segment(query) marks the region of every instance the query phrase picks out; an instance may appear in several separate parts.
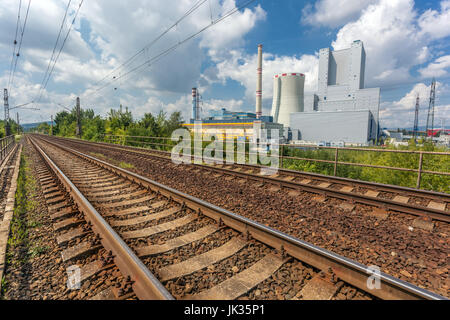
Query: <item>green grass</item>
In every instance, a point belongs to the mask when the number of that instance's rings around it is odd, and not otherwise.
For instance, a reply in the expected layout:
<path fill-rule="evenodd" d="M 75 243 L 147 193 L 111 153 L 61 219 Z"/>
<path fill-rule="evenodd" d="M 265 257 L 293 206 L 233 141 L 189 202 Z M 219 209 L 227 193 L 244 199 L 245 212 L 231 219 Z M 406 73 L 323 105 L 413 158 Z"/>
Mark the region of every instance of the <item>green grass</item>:
<path fill-rule="evenodd" d="M 119 163 L 119 167 L 123 168 L 124 169 L 133 169 L 135 168 L 133 164 L 127 163 L 122 161 Z"/>
<path fill-rule="evenodd" d="M 17 183 L 17 188 L 15 196 L 15 206 L 10 226 L 10 234 L 7 242 L 6 267 L 22 267 L 29 262 L 30 258 L 33 258 L 45 252 L 49 247 L 45 245 L 36 245 L 32 247 L 30 242 L 29 231 L 40 226 L 39 217 L 29 215 L 36 211 L 37 203 L 35 200 L 37 183 L 33 177 L 26 156 L 22 153 L 20 161 L 19 173 Z M 4 292 L 7 292 L 7 282 L 4 277 L 2 280 L 2 290 L 1 294 L 3 299 Z"/>

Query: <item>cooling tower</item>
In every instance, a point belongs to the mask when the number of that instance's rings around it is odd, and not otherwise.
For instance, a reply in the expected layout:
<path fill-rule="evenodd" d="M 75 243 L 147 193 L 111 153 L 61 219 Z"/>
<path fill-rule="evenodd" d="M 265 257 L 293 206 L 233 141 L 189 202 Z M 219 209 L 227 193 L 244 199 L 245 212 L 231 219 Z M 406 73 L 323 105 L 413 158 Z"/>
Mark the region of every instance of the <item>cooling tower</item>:
<path fill-rule="evenodd" d="M 274 76 L 273 97 L 273 102 L 271 115 L 273 116 L 273 121 L 284 125 L 285 127 L 289 127 L 290 113 L 297 112 L 304 112 L 304 82 L 305 78 L 304 74 L 298 73 L 282 73 Z"/>

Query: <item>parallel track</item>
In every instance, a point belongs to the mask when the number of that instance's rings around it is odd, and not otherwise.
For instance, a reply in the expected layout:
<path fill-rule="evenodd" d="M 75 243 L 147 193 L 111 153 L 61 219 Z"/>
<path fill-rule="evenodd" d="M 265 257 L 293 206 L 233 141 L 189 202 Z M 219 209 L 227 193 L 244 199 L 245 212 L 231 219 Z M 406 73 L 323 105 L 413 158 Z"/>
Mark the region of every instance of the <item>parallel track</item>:
<path fill-rule="evenodd" d="M 443 297 L 382 273 L 379 277 L 381 284 L 380 289 L 368 290 L 367 285 L 369 267 L 356 262 L 270 228 L 121 168 L 53 142 L 44 141 L 34 136 L 31 140 L 54 174 L 71 196 L 78 209 L 91 224 L 98 235 L 102 245 L 114 254 L 114 260 L 124 275 L 130 276 L 129 284 L 140 299 L 172 299 L 170 292 L 178 296 L 180 286 L 184 288 L 198 280 L 190 281 L 190 276 L 204 275 L 205 268 L 214 274 L 214 268 L 219 268 L 220 261 L 232 263 L 237 269 L 229 274 L 225 272 L 219 273 L 220 282 L 208 287 L 195 288 L 180 297 L 210 299 L 235 299 L 264 284 L 279 270 L 292 268 L 299 261 L 324 272 L 313 272 L 310 277 L 311 281 L 304 282 L 297 294 L 290 298 L 310 298 L 312 288 L 318 284 L 325 285 L 330 293 L 330 298 L 337 294 L 343 286 L 355 286 L 362 292 L 384 299 L 442 299 Z M 202 242 L 208 239 L 215 243 L 211 246 Z M 176 254 L 188 254 L 184 259 Z M 149 269 L 157 273 L 156 278 Z M 189 250 L 190 246 L 199 250 Z M 84 250 L 90 250 L 88 244 Z M 236 237 L 238 232 L 243 237 Z M 180 279 L 188 283 L 180 283 Z"/>
<path fill-rule="evenodd" d="M 229 175 L 279 186 L 283 188 L 304 191 L 336 198 L 353 203 L 360 203 L 395 212 L 400 212 L 423 217 L 430 220 L 434 219 L 439 221 L 450 222 L 450 195 L 445 193 L 410 188 L 362 181 L 350 179 L 284 169 L 279 169 L 276 175 L 266 176 L 259 174 L 262 166 L 235 164 L 216 165 L 192 164 L 187 168 L 198 168 L 223 175 Z M 123 151 L 147 159 L 166 161 L 170 158 L 170 152 L 160 151 L 103 143 L 96 143 L 73 139 L 66 139 L 51 137 L 62 142 L 67 141 L 80 144 L 91 145 L 100 145 L 104 148 Z M 414 199 L 419 199 L 416 203 Z"/>

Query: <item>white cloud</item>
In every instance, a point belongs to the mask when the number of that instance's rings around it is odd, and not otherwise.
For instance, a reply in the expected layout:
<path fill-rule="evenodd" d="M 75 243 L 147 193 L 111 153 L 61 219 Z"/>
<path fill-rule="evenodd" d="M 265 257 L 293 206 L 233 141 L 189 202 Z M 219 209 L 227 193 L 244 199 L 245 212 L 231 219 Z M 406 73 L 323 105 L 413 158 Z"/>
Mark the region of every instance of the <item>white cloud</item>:
<path fill-rule="evenodd" d="M 430 46 L 434 40 L 441 39 L 450 33 L 444 26 L 444 22 L 450 11 L 449 1 L 442 2 L 440 12 L 428 10 L 419 16 L 415 9 L 413 0 L 381 0 L 366 8 L 358 19 L 343 26 L 338 32 L 335 40 L 331 43 L 335 50 L 346 48 L 355 40 L 362 40 L 366 51 L 366 86 L 390 86 L 397 83 L 409 82 L 412 77 L 409 72 L 413 67 L 427 62 L 431 57 Z M 448 31 L 435 33 L 432 37 L 428 35 L 432 25 L 436 25 Z"/>
<path fill-rule="evenodd" d="M 448 55 L 440 57 L 433 62 L 429 64 L 424 68 L 419 69 L 418 71 L 422 76 L 423 77 L 427 78 L 434 77 L 439 77 L 444 76 L 448 74 L 448 72 L 446 69 L 450 68 L 450 55 Z"/>
<path fill-rule="evenodd" d="M 385 102 L 380 105 L 380 120 L 383 127 L 396 128 L 413 127 L 415 115 L 415 107 L 417 95 L 419 97 L 419 126 L 425 126 L 427 119 L 431 85 L 427 85 L 423 83 L 417 83 L 414 87 L 399 100 L 389 102 Z M 450 123 L 450 105 L 440 104 L 438 97 L 449 91 L 449 86 L 437 81 L 436 86 L 435 116 L 435 123 L 440 125 L 441 118 L 448 124 Z"/>
<path fill-rule="evenodd" d="M 418 23 L 421 30 L 421 35 L 430 39 L 437 39 L 446 37 L 450 35 L 450 0 L 445 0 L 440 3 L 441 10 L 439 12 L 435 10 L 429 9 L 423 13 L 419 19 Z"/>
<path fill-rule="evenodd" d="M 201 68 L 204 61 L 209 59 L 204 52 L 213 52 L 215 57 L 223 56 L 230 47 L 239 48 L 243 43 L 243 37 L 254 28 L 257 22 L 265 19 L 266 13 L 260 6 L 250 9 L 241 10 L 179 47 L 173 52 L 162 58 L 153 65 L 134 73 L 95 93 L 95 83 L 145 45 L 153 40 L 193 6 L 194 2 L 190 0 L 166 0 L 163 7 L 160 0 L 133 0 L 125 2 L 119 1 L 99 0 L 84 2 L 72 31 L 53 73 L 52 79 L 44 93 L 40 104 L 46 111 L 53 112 L 57 110 L 57 103 L 72 103 L 77 95 L 82 96 L 82 102 L 86 107 L 93 106 L 103 115 L 110 107 L 116 107 L 121 103 L 136 109 L 136 117 L 155 108 L 154 104 L 158 101 L 166 108 L 185 107 L 179 93 L 189 94 L 191 88 L 202 82 Z M 27 94 L 21 94 L 16 98 L 34 100 L 37 90 L 29 90 L 33 83 L 40 83 L 46 69 L 67 3 L 62 0 L 32 2 L 16 78 L 11 99 L 15 100 L 15 94 L 24 90 L 28 90 Z M 210 0 L 170 31 L 159 41 L 119 73 L 114 74 L 117 78 L 133 68 L 203 28 L 222 15 L 236 7 L 236 0 Z M 17 14 L 18 2 L 13 0 L 4 0 L 0 5 L 0 29 L 8 32 L 0 32 L 0 59 L 9 62 Z M 71 22 L 78 3 L 72 2 L 65 31 Z M 9 77 L 0 77 L 5 86 Z M 4 75 L 9 72 L 5 66 Z M 80 31 L 83 24 L 83 37 Z M 42 112 L 42 117 L 48 115 Z"/>
<path fill-rule="evenodd" d="M 350 21 L 357 19 L 360 15 L 362 10 L 368 6 L 368 5 L 376 2 L 376 0 L 318 0 L 314 5 L 308 4 L 302 11 L 302 23 L 314 26 L 339 27 Z"/>
<path fill-rule="evenodd" d="M 318 59 L 316 55 L 288 56 L 280 56 L 269 53 L 263 53 L 263 90 L 262 94 L 264 111 L 263 113 L 267 114 L 271 107 L 273 91 L 273 75 L 284 72 L 299 72 L 305 74 L 305 92 L 312 92 L 316 90 L 318 69 Z M 247 54 L 240 50 L 231 50 L 227 59 L 217 62 L 217 79 L 224 83 L 229 79 L 235 80 L 245 87 L 245 96 L 246 100 L 251 102 L 254 107 L 256 84 L 257 54 Z"/>

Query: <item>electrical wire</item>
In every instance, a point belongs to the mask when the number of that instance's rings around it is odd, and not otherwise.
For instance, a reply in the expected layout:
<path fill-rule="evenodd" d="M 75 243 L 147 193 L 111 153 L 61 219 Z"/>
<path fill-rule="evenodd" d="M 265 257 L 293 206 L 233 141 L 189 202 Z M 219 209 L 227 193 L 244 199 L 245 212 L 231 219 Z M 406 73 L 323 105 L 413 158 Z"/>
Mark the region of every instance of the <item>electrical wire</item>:
<path fill-rule="evenodd" d="M 148 67 L 167 55 L 176 49 L 183 44 L 194 38 L 204 31 L 217 24 L 234 14 L 240 10 L 246 7 L 256 0 L 249 0 L 242 5 L 234 8 L 230 10 L 224 15 L 217 19 L 213 21 L 209 24 L 193 34 L 182 40 L 153 57 L 145 61 L 139 65 L 119 76 L 114 78 L 107 83 L 95 90 L 92 94 L 95 94 L 113 83 L 118 80 L 129 75 L 130 74 L 144 67 Z"/>
<path fill-rule="evenodd" d="M 44 85 L 43 89 L 44 91 L 47 86 L 48 82 L 50 79 L 53 72 L 54 68 L 61 53 L 64 47 L 70 33 L 72 29 L 84 0 L 81 0 L 78 7 L 74 17 L 66 35 L 64 39 L 61 47 L 56 57 L 53 65 L 51 69 L 47 79 Z M 38 102 L 40 101 L 43 92 L 42 91 L 39 97 Z"/>
<path fill-rule="evenodd" d="M 41 93 L 43 89 L 44 84 L 49 74 L 50 66 L 53 61 L 55 53 L 61 34 L 66 21 L 68 10 L 70 6 L 72 0 L 69 0 L 65 11 L 64 15 L 58 34 L 52 53 L 51 57 L 48 64 L 47 69 L 42 80 L 39 91 L 37 96 L 41 97 Z"/>
<path fill-rule="evenodd" d="M 13 52 L 11 60 L 9 75 L 7 88 L 8 86 L 8 89 L 11 81 L 11 79 L 14 62 L 16 55 L 17 38 L 18 30 L 20 22 L 20 16 L 21 6 L 22 0 L 19 1 L 19 6 L 17 19 L 16 26 L 14 41 Z"/>
<path fill-rule="evenodd" d="M 15 72 L 17 67 L 17 63 L 20 56 L 20 52 L 22 44 L 24 32 L 25 32 L 27 20 L 28 18 L 29 10 L 31 2 L 31 0 L 29 0 L 23 27 L 21 31 L 21 36 L 20 38 L 18 50 L 16 56 L 13 72 L 12 74 L 10 83 L 8 84 L 9 90 L 9 95 L 11 95 L 11 88 L 13 84 L 14 80 Z"/>
<path fill-rule="evenodd" d="M 114 73 L 124 67 L 130 64 L 134 60 L 141 54 L 145 53 L 150 48 L 159 40 L 171 30 L 174 28 L 182 21 L 194 12 L 208 0 L 198 0 L 195 4 L 174 23 L 153 40 L 148 44 L 132 56 L 105 76 L 100 80 L 93 85 L 94 86 L 98 85 Z"/>

